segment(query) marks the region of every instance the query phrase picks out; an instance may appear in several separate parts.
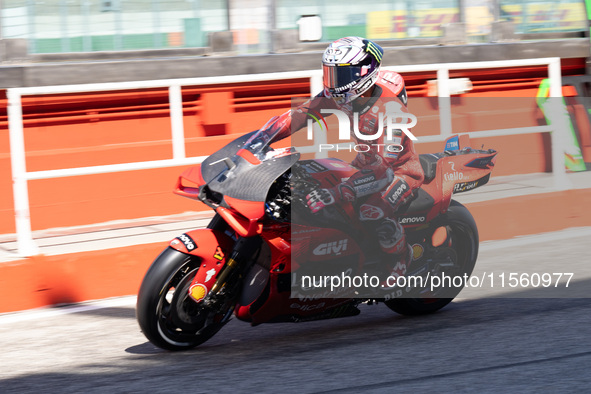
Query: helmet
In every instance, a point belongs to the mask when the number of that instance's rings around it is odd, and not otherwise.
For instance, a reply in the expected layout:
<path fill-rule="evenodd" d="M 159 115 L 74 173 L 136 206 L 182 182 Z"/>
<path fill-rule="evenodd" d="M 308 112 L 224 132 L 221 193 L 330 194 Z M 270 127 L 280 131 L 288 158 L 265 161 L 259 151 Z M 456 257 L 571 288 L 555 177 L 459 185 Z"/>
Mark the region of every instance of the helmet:
<path fill-rule="evenodd" d="M 358 97 L 374 85 L 376 81 L 383 54 L 383 49 L 372 41 L 359 37 L 344 37 L 330 44 L 323 54 L 323 73 L 324 95 L 328 97 L 344 98 L 348 102 Z"/>

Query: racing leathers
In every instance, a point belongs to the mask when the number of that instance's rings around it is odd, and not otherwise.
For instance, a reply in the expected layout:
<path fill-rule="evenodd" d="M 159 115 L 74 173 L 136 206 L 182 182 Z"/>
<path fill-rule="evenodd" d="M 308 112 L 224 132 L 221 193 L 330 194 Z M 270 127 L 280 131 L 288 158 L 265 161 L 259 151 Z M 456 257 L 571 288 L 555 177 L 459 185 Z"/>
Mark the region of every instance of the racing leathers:
<path fill-rule="evenodd" d="M 402 130 L 395 130 L 392 139 L 388 141 L 385 128 L 380 134 L 379 126 L 386 122 L 379 122 L 379 116 L 395 107 L 398 111 L 406 112 L 407 95 L 403 79 L 400 75 L 392 72 L 381 71 L 370 97 L 361 97 L 348 104 L 340 105 L 330 100 L 322 100 L 324 106 L 329 101 L 338 109 L 347 114 L 353 123 L 353 114 L 358 112 L 358 130 L 360 134 L 369 136 L 382 135 L 376 139 L 362 139 L 352 133 L 356 144 L 362 148 L 351 164 L 360 170 L 345 181 L 330 189 L 323 189 L 307 195 L 308 205 L 312 212 L 316 212 L 331 204 L 349 202 L 359 205 L 359 219 L 377 235 L 379 244 L 384 252 L 398 255 L 401 263 L 393 274 L 403 275 L 410 260 L 411 250 L 406 241 L 403 229 L 396 218 L 400 209 L 410 200 L 414 190 L 420 187 L 424 179 L 424 174 L 411 139 Z M 311 100 L 284 114 L 274 123 L 273 129 L 279 128 L 279 138 L 284 138 L 305 126 L 308 112 L 319 112 L 314 104 L 315 100 Z M 317 98 L 325 97 L 321 93 Z"/>

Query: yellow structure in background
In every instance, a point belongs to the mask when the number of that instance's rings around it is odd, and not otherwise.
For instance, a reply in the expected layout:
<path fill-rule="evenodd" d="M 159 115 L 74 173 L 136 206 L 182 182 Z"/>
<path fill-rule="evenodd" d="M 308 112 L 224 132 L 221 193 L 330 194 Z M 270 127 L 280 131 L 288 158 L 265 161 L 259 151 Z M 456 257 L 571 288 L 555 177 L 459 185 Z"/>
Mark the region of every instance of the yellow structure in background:
<path fill-rule="evenodd" d="M 465 8 L 466 21 L 466 32 L 468 36 L 475 36 L 488 35 L 491 30 L 491 25 L 494 20 L 494 16 L 491 14 L 490 9 L 486 6 L 469 6 Z"/>
<path fill-rule="evenodd" d="M 518 25 L 526 24 L 531 32 L 540 31 L 585 30 L 585 18 L 586 14 L 583 2 L 573 3 L 564 3 L 552 2 L 550 3 L 538 3 L 522 5 L 507 5 L 501 7 L 501 17 L 504 19 L 510 19 Z"/>
<path fill-rule="evenodd" d="M 458 8 L 435 8 L 437 9 L 416 10 L 410 17 L 405 10 L 367 12 L 367 34 L 369 39 L 402 38 L 427 37 L 436 37 L 441 35 L 441 25 L 458 21 L 459 17 Z"/>
<path fill-rule="evenodd" d="M 418 37 L 425 38 L 442 36 L 441 26 L 445 24 L 459 21 L 459 13 L 457 8 L 434 8 L 414 11 L 410 13 L 404 10 L 367 12 L 367 35 L 369 39 L 412 38 Z M 585 29 L 585 12 L 583 3 L 553 3 L 518 4 L 501 6 L 500 20 L 508 20 L 515 23 L 517 32 L 530 33 L 580 30 Z M 469 36 L 477 36 L 489 34 L 491 24 L 494 19 L 490 9 L 486 6 L 467 6 L 465 10 L 467 23 L 466 29 Z"/>

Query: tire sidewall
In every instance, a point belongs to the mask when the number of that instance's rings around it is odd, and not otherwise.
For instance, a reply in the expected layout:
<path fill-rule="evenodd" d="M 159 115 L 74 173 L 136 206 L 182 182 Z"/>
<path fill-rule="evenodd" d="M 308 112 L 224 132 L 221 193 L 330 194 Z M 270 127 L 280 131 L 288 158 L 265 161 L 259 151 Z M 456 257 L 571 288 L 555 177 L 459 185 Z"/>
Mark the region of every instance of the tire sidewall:
<path fill-rule="evenodd" d="M 467 260 L 462 267 L 462 271 L 469 276 L 473 271 L 478 256 L 479 236 L 475 220 L 467 208 L 463 205 L 455 200 L 451 200 L 450 206 L 446 212 L 432 221 L 431 226 L 435 229 L 441 226 L 459 226 L 467 234 L 468 240 L 463 240 L 470 244 L 470 250 L 466 251 L 467 255 Z M 395 312 L 405 315 L 421 315 L 435 312 L 451 302 L 454 298 L 443 298 L 427 300 L 423 300 L 419 298 L 398 298 L 385 301 L 386 305 Z"/>
<path fill-rule="evenodd" d="M 158 307 L 162 297 L 161 292 L 164 287 L 168 284 L 181 267 L 188 263 L 198 267 L 200 262 L 197 257 L 185 254 L 170 247 L 166 249 L 157 257 L 148 270 L 141 284 L 138 294 L 136 308 L 136 318 L 143 333 L 151 342 L 159 347 L 170 350 L 180 350 L 194 347 L 205 341 L 197 337 L 193 341 L 185 343 L 181 345 L 175 345 L 164 339 L 158 329 L 159 322 Z"/>

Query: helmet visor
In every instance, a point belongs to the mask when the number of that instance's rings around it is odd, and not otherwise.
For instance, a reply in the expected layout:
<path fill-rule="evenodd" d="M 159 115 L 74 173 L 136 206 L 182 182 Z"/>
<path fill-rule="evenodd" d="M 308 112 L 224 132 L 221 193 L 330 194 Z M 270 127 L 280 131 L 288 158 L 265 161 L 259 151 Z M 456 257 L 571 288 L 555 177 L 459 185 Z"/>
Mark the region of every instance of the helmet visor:
<path fill-rule="evenodd" d="M 323 82 L 325 87 L 335 91 L 336 94 L 348 90 L 350 84 L 358 80 L 368 73 L 369 68 L 366 66 L 345 66 L 323 65 Z"/>

